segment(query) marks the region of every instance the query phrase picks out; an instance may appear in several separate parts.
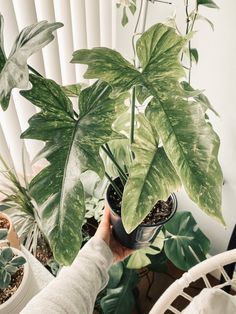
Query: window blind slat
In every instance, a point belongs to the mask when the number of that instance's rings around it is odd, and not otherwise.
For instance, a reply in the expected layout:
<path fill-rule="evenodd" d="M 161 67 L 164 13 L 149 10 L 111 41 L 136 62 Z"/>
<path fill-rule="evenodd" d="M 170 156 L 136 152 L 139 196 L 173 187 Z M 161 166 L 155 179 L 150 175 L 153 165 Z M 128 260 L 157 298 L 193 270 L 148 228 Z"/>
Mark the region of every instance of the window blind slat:
<path fill-rule="evenodd" d="M 73 48 L 72 27 L 71 23 L 70 6 L 70 2 L 67 0 L 53 0 L 54 5 L 55 15 L 56 21 L 61 22 L 65 25 L 57 31 L 59 50 L 60 61 L 62 77 L 62 83 L 65 85 L 70 84 L 74 84 L 76 80 L 75 69 L 74 65 L 69 62 L 72 58 Z"/>
<path fill-rule="evenodd" d="M 100 45 L 100 28 L 99 9 L 99 1 L 90 0 L 86 0 L 85 4 L 86 12 L 86 20 L 87 38 L 87 42 L 88 48 L 99 47 Z"/>
<path fill-rule="evenodd" d="M 25 131 L 28 127 L 28 121 L 36 112 L 36 107 L 31 104 L 28 100 L 24 98 L 19 94 L 18 90 L 13 90 L 13 98 L 14 100 L 17 117 L 19 121 L 21 132 Z M 25 141 L 25 145 L 27 149 L 29 156 L 30 160 L 34 160 L 33 159 L 38 152 L 43 148 L 43 142 L 38 141 L 34 140 L 30 140 L 26 139 Z"/>
<path fill-rule="evenodd" d="M 112 26 L 111 24 L 112 28 L 112 49 L 116 49 L 117 43 L 117 13 L 116 0 L 112 0 L 112 13 L 111 11 L 112 17 Z"/>
<path fill-rule="evenodd" d="M 24 140 L 20 139 L 21 129 L 17 115 L 13 98 L 11 98 L 8 110 L 4 112 L 0 109 L 0 121 L 4 134 L 6 140 L 8 144 L 9 149 L 16 171 L 21 174 L 23 173 L 22 162 L 22 157 L 21 159 L 23 147 L 25 150 Z M 27 154 L 25 154 L 25 164 L 27 173 L 29 174 L 31 173 L 31 169 L 29 159 Z"/>
<path fill-rule="evenodd" d="M 8 145 L 5 138 L 1 125 L 0 126 L 0 148 L 1 146 L 0 154 L 1 156 L 7 164 L 11 167 L 15 166 L 14 165 L 11 156 L 8 146 Z M 1 168 L 1 161 L 0 163 L 0 170 Z"/>
<path fill-rule="evenodd" d="M 100 10 L 99 14 L 100 18 L 100 45 L 103 46 L 111 48 L 112 46 L 112 26 L 111 28 L 112 22 L 112 1 L 110 0 L 100 0 Z"/>
<path fill-rule="evenodd" d="M 58 48 L 57 32 L 54 32 L 55 38 L 53 41 L 42 49 L 43 58 L 45 70 L 46 77 L 54 80 L 61 85 L 62 81 L 60 63 L 59 53 Z M 54 11 L 53 0 L 35 0 L 35 4 L 37 19 L 39 21 L 46 20 L 49 22 L 55 22 L 55 16 Z"/>
<path fill-rule="evenodd" d="M 87 38 L 86 33 L 87 35 L 86 24 L 85 2 L 85 0 L 71 0 L 71 17 L 72 23 L 73 43 L 73 47 L 74 51 L 79 49 L 83 49 L 87 48 Z M 88 80 L 84 79 L 83 75 L 86 69 L 86 65 L 82 65 L 76 64 L 75 66 L 76 74 L 76 78 L 77 82 L 83 82 L 88 83 Z"/>

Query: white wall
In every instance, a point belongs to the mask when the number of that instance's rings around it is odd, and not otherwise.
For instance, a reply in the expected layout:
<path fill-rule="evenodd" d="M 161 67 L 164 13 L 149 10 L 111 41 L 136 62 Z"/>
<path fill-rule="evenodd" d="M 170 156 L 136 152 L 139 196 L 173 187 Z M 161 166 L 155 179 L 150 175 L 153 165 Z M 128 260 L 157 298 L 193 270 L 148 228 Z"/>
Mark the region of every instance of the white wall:
<path fill-rule="evenodd" d="M 236 20 L 235 16 L 236 12 L 236 0 L 215 0 L 220 8 L 219 10 L 200 7 L 200 13 L 208 18 L 214 23 L 215 31 L 213 32 L 211 28 L 206 22 L 198 21 L 195 28 L 198 31 L 193 40 L 193 46 L 197 48 L 199 53 L 199 62 L 197 66 L 194 66 L 192 76 L 192 85 L 196 88 L 205 90 L 205 93 L 218 113 L 220 114 L 220 119 L 211 115 L 211 120 L 221 139 L 220 158 L 220 162 L 224 171 L 225 184 L 223 188 L 223 212 L 227 225 L 226 231 L 219 223 L 214 221 L 198 209 L 196 205 L 192 203 L 183 190 L 178 194 L 179 208 L 183 210 L 190 210 L 206 235 L 208 236 L 212 243 L 211 253 L 214 254 L 224 250 L 227 246 L 229 238 L 236 221 L 236 112 L 236 103 L 235 99 L 236 85 L 236 60 L 235 56 L 236 46 Z M 165 20 L 167 16 L 176 11 L 178 25 L 182 31 L 185 26 L 183 1 L 172 1 L 172 5 L 157 3 L 154 5 L 150 3 L 148 11 L 147 27 L 161 21 Z M 134 27 L 133 19 L 126 28 L 118 27 L 117 42 L 119 50 L 128 57 L 132 57 L 131 43 L 123 38 L 127 38 L 127 30 L 131 34 Z M 117 22 L 120 23 L 120 17 Z"/>

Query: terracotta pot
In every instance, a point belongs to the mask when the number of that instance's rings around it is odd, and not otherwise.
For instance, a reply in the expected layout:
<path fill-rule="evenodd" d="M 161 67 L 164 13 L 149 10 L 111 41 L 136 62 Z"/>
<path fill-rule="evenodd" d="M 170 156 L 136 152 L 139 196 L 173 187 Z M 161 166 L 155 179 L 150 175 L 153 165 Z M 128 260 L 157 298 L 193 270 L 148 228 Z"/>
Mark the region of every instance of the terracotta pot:
<path fill-rule="evenodd" d="M 110 209 L 111 214 L 110 219 L 112 226 L 113 233 L 116 239 L 124 246 L 128 248 L 134 249 L 138 249 L 150 246 L 158 233 L 161 229 L 163 225 L 173 217 L 177 209 L 177 201 L 176 196 L 173 192 L 170 196 L 172 199 L 173 206 L 172 208 L 172 212 L 168 218 L 164 221 L 161 221 L 156 224 L 150 225 L 141 224 L 129 234 L 126 232 L 122 222 L 121 216 L 116 213 L 109 202 L 109 196 L 111 185 L 109 185 L 106 195 L 106 201 L 105 205 Z M 119 177 L 114 180 L 119 180 Z"/>
<path fill-rule="evenodd" d="M 13 247 L 19 250 L 20 250 L 20 241 L 16 232 L 13 225 L 11 218 L 6 214 L 2 212 L 0 212 L 0 217 L 7 219 L 9 222 L 10 228 L 9 226 L 7 239 L 10 243 L 10 247 Z"/>
<path fill-rule="evenodd" d="M 29 300 L 30 300 L 31 296 L 30 289 L 31 291 L 31 278 L 32 276 L 30 266 L 28 261 L 25 261 L 27 262 L 23 265 L 24 267 L 24 272 L 21 284 L 20 285 L 16 291 L 7 301 L 0 305 L 0 313 L 3 314 L 19 314 L 21 310 L 25 307 Z M 12 248 L 14 254 L 18 256 L 22 256 L 26 258 L 24 254 L 20 251 L 14 248 Z"/>

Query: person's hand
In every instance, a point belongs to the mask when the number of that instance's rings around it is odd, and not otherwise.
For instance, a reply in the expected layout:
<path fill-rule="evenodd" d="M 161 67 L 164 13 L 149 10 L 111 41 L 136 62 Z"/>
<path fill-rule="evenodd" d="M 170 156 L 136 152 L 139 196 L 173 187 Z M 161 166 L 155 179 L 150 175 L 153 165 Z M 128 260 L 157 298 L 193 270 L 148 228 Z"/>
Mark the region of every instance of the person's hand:
<path fill-rule="evenodd" d="M 103 239 L 110 248 L 113 254 L 114 258 L 114 262 L 118 262 L 121 261 L 127 257 L 131 254 L 132 254 L 133 250 L 125 247 L 120 244 L 114 237 L 112 233 L 112 227 L 110 224 L 110 213 L 109 209 L 105 204 L 105 208 L 102 220 L 98 227 L 98 228 L 96 232 L 95 237 L 99 237 L 99 238 Z"/>

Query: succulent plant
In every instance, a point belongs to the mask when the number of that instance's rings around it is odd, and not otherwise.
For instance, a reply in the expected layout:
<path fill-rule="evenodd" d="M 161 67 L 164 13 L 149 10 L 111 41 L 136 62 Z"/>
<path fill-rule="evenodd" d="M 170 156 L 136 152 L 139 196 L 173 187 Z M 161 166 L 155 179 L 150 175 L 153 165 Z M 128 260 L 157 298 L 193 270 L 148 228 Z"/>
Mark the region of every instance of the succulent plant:
<path fill-rule="evenodd" d="M 19 267 L 26 263 L 26 259 L 22 256 L 15 256 L 13 251 L 11 248 L 7 247 L 8 248 L 4 248 L 0 249 L 0 289 L 4 289 L 8 287 L 11 281 L 11 276 L 15 274 L 18 271 Z M 0 229 L 0 238 L 1 240 L 5 240 L 7 235 L 7 230 L 5 229 Z"/>

